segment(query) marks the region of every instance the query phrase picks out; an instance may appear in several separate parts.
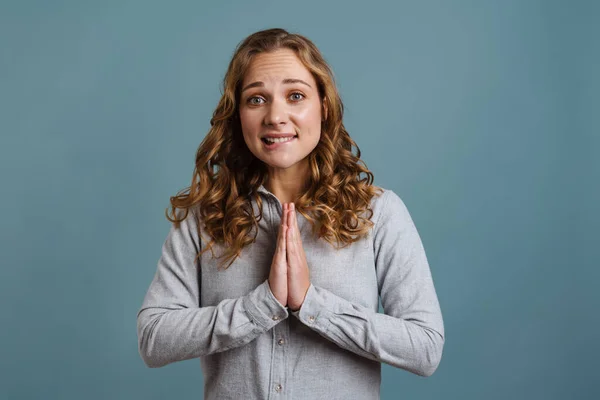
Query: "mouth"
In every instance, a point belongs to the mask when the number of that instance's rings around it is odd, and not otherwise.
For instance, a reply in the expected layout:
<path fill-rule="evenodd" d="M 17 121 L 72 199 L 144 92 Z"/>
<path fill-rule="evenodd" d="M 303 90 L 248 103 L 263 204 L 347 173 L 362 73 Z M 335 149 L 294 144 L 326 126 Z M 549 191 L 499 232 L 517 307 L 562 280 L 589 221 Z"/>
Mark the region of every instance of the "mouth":
<path fill-rule="evenodd" d="M 298 135 L 297 134 L 295 135 L 282 135 L 278 137 L 272 136 L 267 137 L 263 137 L 262 136 L 261 141 L 267 145 L 271 145 L 281 143 L 286 143 L 291 141 L 297 139 Z"/>

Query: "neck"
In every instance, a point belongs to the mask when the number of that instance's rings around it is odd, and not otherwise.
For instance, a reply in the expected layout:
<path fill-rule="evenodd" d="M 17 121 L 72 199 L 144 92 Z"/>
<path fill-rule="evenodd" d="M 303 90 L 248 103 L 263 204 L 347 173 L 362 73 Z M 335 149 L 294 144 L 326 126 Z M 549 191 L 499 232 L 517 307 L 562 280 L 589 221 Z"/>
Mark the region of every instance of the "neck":
<path fill-rule="evenodd" d="M 282 204 L 296 201 L 300 194 L 309 176 L 308 169 L 308 162 L 303 162 L 286 169 L 269 168 L 269 174 L 265 188 L 276 196 Z"/>

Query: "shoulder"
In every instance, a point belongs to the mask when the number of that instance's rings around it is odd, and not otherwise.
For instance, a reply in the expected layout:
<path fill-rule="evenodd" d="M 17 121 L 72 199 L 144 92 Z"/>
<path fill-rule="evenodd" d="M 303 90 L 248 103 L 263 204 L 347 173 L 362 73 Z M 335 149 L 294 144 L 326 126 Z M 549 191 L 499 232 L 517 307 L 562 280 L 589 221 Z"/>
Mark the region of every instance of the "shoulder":
<path fill-rule="evenodd" d="M 381 190 L 381 193 L 374 196 L 371 201 L 371 208 L 373 212 L 372 220 L 376 226 L 385 221 L 388 220 L 399 217 L 406 219 L 408 211 L 404 202 L 398 194 L 392 190 L 379 186 L 375 186 Z"/>
<path fill-rule="evenodd" d="M 171 223 L 171 235 L 175 236 L 180 240 L 184 240 L 192 243 L 198 248 L 200 244 L 199 232 L 200 234 L 201 229 L 199 229 L 199 217 L 200 213 L 195 205 L 186 210 L 182 209 L 177 209 L 176 212 L 177 220 L 179 220 L 179 224 Z"/>

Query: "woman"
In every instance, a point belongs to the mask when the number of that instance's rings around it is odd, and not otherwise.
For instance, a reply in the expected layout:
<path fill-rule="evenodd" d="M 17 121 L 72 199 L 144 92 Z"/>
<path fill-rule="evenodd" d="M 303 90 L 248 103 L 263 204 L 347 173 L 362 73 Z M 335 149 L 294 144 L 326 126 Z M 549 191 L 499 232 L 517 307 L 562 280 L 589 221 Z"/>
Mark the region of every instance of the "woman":
<path fill-rule="evenodd" d="M 424 248 L 404 202 L 392 191 L 372 186 L 373 176 L 360 159 L 360 152 L 342 124 L 343 107 L 331 71 L 315 45 L 305 37 L 277 29 L 270 29 L 250 35 L 237 48 L 224 79 L 223 95 L 211 119 L 211 129 L 197 151 L 196 164 L 191 185 L 171 199 L 171 229 L 164 244 L 155 275 L 138 314 L 137 324 L 140 354 L 147 366 L 158 367 L 199 356 L 205 381 L 204 399 L 379 399 L 381 362 L 424 376 L 432 375 L 441 360 L 445 328 Z M 379 296 L 385 313 L 377 313 Z"/>

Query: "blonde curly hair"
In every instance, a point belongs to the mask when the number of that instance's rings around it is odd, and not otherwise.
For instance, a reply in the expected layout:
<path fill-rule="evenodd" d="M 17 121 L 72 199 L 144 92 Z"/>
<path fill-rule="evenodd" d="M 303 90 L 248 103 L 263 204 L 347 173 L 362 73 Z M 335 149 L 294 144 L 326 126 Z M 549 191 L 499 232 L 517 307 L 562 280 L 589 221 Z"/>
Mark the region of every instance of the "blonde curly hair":
<path fill-rule="evenodd" d="M 241 85 L 253 57 L 261 52 L 270 52 L 284 48 L 293 50 L 299 59 L 315 78 L 322 106 L 327 111 L 321 127 L 321 136 L 318 144 L 308 157 L 310 175 L 299 198 L 295 202 L 296 210 L 311 223 L 314 234 L 332 244 L 344 247 L 364 237 L 372 227 L 370 201 L 382 189 L 373 185 L 373 175 L 360 158 L 360 150 L 343 126 L 343 104 L 337 90 L 332 71 L 315 45 L 308 38 L 277 28 L 257 32 L 249 36 L 238 45 L 230 62 L 223 81 L 222 96 L 211 118 L 211 128 L 197 150 L 191 185 L 170 198 L 171 207 L 166 209 L 166 218 L 177 226 L 187 217 L 192 206 L 198 226 L 203 226 L 211 241 L 197 254 L 196 261 L 204 251 L 211 250 L 215 242 L 223 245 L 221 266 L 228 262 L 227 269 L 239 255 L 244 247 L 253 243 L 258 232 L 258 223 L 262 218 L 262 200 L 257 190 L 268 178 L 266 165 L 251 153 L 244 141 L 239 116 L 239 104 Z M 252 198 L 258 204 L 259 215 L 253 215 Z M 182 209 L 184 213 L 177 213 L 177 209 Z"/>

